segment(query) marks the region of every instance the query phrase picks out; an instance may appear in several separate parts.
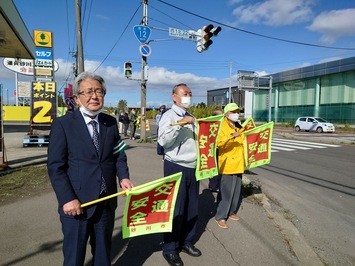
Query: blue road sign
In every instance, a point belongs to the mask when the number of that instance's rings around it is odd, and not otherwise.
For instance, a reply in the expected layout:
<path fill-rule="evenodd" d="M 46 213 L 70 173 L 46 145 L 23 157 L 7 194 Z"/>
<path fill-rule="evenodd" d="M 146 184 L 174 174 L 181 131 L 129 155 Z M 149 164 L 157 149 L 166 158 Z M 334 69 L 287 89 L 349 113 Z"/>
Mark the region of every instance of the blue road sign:
<path fill-rule="evenodd" d="M 149 27 L 141 25 L 137 25 L 133 27 L 133 29 L 134 33 L 140 43 L 144 44 L 145 43 L 149 40 L 151 32 L 151 29 Z"/>
<path fill-rule="evenodd" d="M 141 44 L 139 48 L 141 55 L 146 57 L 150 55 L 152 51 L 150 46 L 147 44 Z"/>

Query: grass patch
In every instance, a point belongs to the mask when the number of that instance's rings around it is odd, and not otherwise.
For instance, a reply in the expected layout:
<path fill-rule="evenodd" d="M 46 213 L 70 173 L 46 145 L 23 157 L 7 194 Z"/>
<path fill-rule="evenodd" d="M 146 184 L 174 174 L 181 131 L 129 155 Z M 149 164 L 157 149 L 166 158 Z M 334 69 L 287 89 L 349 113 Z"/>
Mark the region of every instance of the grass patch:
<path fill-rule="evenodd" d="M 22 168 L 18 170 L 13 171 L 9 171 L 1 173 L 0 180 L 0 205 L 8 204 L 24 198 L 41 194 L 52 190 L 48 175 L 46 166 L 33 166 L 26 168 Z"/>

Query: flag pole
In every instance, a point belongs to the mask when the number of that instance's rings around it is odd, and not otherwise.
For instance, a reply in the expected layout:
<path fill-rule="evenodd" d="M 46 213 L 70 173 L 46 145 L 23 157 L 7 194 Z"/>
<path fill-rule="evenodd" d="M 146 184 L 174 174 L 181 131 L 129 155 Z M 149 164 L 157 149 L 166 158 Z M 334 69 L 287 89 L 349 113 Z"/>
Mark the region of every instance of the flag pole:
<path fill-rule="evenodd" d="M 126 190 L 122 191 L 102 198 L 99 198 L 99 199 L 88 202 L 81 205 L 81 209 L 82 208 L 92 205 L 96 203 L 98 203 L 102 201 L 107 200 L 114 197 L 118 197 L 117 196 L 126 194 Z"/>

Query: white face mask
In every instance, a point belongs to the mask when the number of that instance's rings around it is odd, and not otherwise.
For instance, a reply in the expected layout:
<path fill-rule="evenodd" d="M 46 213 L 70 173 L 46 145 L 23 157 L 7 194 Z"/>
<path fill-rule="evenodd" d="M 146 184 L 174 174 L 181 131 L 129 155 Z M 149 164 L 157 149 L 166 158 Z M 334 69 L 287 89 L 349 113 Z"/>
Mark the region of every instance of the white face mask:
<path fill-rule="evenodd" d="M 185 96 L 181 97 L 181 104 L 184 108 L 188 108 L 192 105 L 191 104 L 192 97 L 183 97 Z"/>
<path fill-rule="evenodd" d="M 239 119 L 239 114 L 237 113 L 231 113 L 228 115 L 228 119 L 234 122 L 237 122 Z"/>
<path fill-rule="evenodd" d="M 96 111 L 92 111 L 87 109 L 86 107 L 82 106 L 79 107 L 80 111 L 89 116 L 95 116 L 103 111 L 103 108 L 100 109 Z"/>
<path fill-rule="evenodd" d="M 83 113 L 89 116 L 95 116 L 103 111 L 104 107 L 103 107 L 100 109 L 96 111 L 94 111 L 87 109 L 84 105 L 83 107 L 83 103 L 82 105 L 80 100 L 79 99 L 79 103 L 80 105 L 79 110 Z"/>

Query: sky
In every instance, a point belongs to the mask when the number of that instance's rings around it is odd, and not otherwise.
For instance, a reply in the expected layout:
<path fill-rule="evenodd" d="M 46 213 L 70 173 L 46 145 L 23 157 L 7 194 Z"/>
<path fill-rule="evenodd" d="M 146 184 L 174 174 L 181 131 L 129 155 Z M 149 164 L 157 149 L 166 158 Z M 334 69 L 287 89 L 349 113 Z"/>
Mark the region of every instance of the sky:
<path fill-rule="evenodd" d="M 146 58 L 149 67 L 146 94 L 146 106 L 156 108 L 163 104 L 172 106 L 171 93 L 173 86 L 179 83 L 186 83 L 192 91 L 193 103 L 207 103 L 207 90 L 237 86 L 237 74 L 239 70 L 255 71 L 261 76 L 287 70 L 355 56 L 355 6 L 353 0 L 220 0 L 216 1 L 188 0 L 149 0 L 147 9 L 148 17 L 148 26 L 152 29 L 149 43 L 152 53 Z M 107 86 L 107 94 L 105 98 L 105 107 L 116 107 L 120 100 L 126 100 L 129 107 L 141 107 L 141 55 L 139 50 L 140 44 L 132 28 L 142 22 L 142 0 L 82 0 L 82 27 L 84 62 L 85 70 L 95 72 L 105 79 Z M 55 60 L 60 65 L 55 75 L 55 79 L 59 93 L 74 79 L 72 68 L 74 61 L 73 52 L 77 50 L 75 0 L 50 1 L 46 0 L 13 0 L 30 34 L 35 30 L 51 31 L 53 35 Z M 198 53 L 194 41 L 182 40 L 169 36 L 169 28 L 197 31 L 209 23 L 223 28 L 217 37 L 212 37 L 213 43 L 206 52 Z M 15 74 L 0 64 L 0 81 L 5 89 L 12 91 L 15 87 Z M 123 66 L 125 61 L 132 61 L 134 80 L 128 80 L 124 75 Z M 29 81 L 29 76 L 18 75 L 18 81 Z M 15 103 L 14 96 L 10 92 L 9 103 Z"/>

